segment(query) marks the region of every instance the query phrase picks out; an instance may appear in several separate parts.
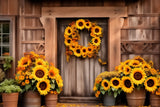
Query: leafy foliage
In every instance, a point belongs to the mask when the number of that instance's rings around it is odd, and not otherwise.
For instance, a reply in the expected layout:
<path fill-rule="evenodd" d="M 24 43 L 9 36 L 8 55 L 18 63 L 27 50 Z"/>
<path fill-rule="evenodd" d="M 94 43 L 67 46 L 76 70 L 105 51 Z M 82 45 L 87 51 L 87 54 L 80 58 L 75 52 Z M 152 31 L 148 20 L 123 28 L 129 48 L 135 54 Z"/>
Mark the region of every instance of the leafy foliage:
<path fill-rule="evenodd" d="M 0 84 L 0 93 L 8 93 L 21 92 L 22 91 L 20 87 L 19 87 L 14 79 L 8 79 L 10 80 L 6 79 L 1 83 Z"/>
<path fill-rule="evenodd" d="M 4 64 L 3 65 L 4 71 L 6 71 L 12 67 L 11 62 L 13 61 L 13 57 L 11 56 L 5 56 L 4 60 Z"/>

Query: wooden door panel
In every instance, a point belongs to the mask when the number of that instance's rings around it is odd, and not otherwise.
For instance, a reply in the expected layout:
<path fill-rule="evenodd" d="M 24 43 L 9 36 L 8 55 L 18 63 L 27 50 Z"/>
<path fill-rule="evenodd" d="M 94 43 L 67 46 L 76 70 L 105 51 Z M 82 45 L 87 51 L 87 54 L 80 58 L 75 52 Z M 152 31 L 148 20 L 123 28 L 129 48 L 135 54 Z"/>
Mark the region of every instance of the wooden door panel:
<path fill-rule="evenodd" d="M 100 73 L 107 70 L 107 66 L 101 66 L 98 61 L 98 57 L 96 58 L 90 58 L 92 59 L 87 58 L 83 59 L 84 58 L 78 58 L 74 56 L 71 56 L 69 62 L 66 61 L 65 51 L 64 38 L 64 31 L 66 27 L 70 23 L 73 21 L 77 20 L 75 19 L 71 19 L 67 18 L 69 19 L 57 19 L 58 25 L 58 33 L 57 31 L 58 38 L 58 55 L 57 59 L 58 63 L 58 68 L 60 69 L 62 77 L 64 81 L 64 87 L 63 91 L 60 96 L 63 97 L 94 97 L 93 87 L 96 76 Z M 108 40 L 108 20 L 107 18 L 103 18 L 93 19 L 91 17 L 90 21 L 95 22 L 103 28 L 103 37 L 102 39 L 101 48 L 98 55 L 103 59 L 101 60 L 107 61 Z M 82 30 L 84 31 L 80 31 L 80 32 L 81 40 L 80 38 L 79 44 L 86 46 L 91 39 L 87 30 Z"/>

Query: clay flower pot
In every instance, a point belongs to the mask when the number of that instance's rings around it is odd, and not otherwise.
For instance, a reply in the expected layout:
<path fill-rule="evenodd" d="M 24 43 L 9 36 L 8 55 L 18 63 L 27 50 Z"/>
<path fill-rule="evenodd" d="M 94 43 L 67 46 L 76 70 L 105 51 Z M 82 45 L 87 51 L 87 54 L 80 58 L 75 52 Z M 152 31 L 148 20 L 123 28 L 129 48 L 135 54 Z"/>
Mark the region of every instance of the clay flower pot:
<path fill-rule="evenodd" d="M 46 107 L 56 107 L 57 103 L 57 96 L 59 95 L 55 94 L 52 94 L 50 93 L 46 95 L 45 98 L 45 103 Z"/>
<path fill-rule="evenodd" d="M 132 93 L 128 93 L 126 94 L 128 105 L 130 107 L 134 107 L 143 106 L 145 101 L 146 96 L 146 92 L 145 89 L 141 88 L 142 89 L 138 90 L 135 88 Z"/>
<path fill-rule="evenodd" d="M 150 94 L 150 103 L 151 107 L 159 107 L 160 105 L 160 96 L 154 94 Z"/>
<path fill-rule="evenodd" d="M 18 105 L 18 97 L 19 93 L 2 93 L 3 107 L 17 107 Z"/>

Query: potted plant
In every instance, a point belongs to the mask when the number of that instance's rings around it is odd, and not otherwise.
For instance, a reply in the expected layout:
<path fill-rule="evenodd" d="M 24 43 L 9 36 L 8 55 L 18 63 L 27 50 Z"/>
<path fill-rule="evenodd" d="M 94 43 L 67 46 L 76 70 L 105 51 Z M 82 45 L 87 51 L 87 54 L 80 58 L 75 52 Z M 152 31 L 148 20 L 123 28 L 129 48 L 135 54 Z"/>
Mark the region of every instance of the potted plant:
<path fill-rule="evenodd" d="M 143 106 L 145 101 L 146 95 L 146 89 L 145 91 L 146 85 L 147 78 L 150 74 L 150 69 L 152 68 L 150 64 L 152 64 L 147 62 L 142 58 L 143 57 L 137 56 L 132 59 L 127 60 L 123 62 L 121 62 L 121 64 L 115 68 L 117 72 L 118 71 L 120 73 L 122 82 L 122 90 L 126 93 L 127 101 L 129 106 Z"/>
<path fill-rule="evenodd" d="M 40 95 L 44 95 L 43 96 L 50 94 L 48 93 L 52 93 L 57 94 L 61 92 L 63 85 L 63 81 L 60 75 L 59 76 L 59 71 L 53 64 L 49 64 L 46 60 L 45 62 L 45 58 L 43 55 L 39 55 L 33 52 L 31 52 L 27 54 L 18 61 L 17 72 L 15 77 L 16 79 L 19 83 L 23 91 L 24 93 L 25 91 L 25 97 L 24 104 L 25 102 L 25 107 L 27 107 L 31 106 L 32 100 L 27 100 L 31 97 L 37 100 L 36 105 L 39 106 L 41 105 Z M 57 100 L 58 99 L 54 100 L 57 101 Z M 36 94 L 33 94 L 34 93 Z"/>
<path fill-rule="evenodd" d="M 122 90 L 121 89 L 121 81 L 119 77 L 120 76 L 118 72 L 112 71 L 110 72 L 107 71 L 103 72 L 96 77 L 93 90 L 95 91 L 95 96 L 98 97 L 103 97 L 103 102 L 104 106 L 111 106 L 115 105 L 115 98 L 116 98 L 118 94 L 120 94 Z"/>
<path fill-rule="evenodd" d="M 10 80 L 6 79 L 1 83 L 0 84 L 0 93 L 2 93 L 3 107 L 17 107 L 18 102 L 18 98 L 19 92 L 21 92 L 22 91 L 20 87 L 18 86 L 16 81 L 13 79 L 8 79 Z"/>

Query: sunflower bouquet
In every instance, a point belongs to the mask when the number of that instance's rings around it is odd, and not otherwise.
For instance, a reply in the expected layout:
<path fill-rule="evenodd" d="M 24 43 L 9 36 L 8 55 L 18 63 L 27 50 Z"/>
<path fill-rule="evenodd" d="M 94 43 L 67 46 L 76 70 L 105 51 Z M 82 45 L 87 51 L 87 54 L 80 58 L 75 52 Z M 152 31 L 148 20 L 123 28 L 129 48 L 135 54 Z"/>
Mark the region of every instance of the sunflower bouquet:
<path fill-rule="evenodd" d="M 114 71 L 108 72 L 109 71 L 104 71 L 106 72 L 103 72 L 96 77 L 93 90 L 94 90 L 96 98 L 97 97 L 102 96 L 106 94 L 110 95 L 114 95 L 115 99 L 119 93 L 120 94 L 122 90 L 121 89 L 121 81 L 119 77 L 120 76 L 118 72 Z"/>
<path fill-rule="evenodd" d="M 132 93 L 133 89 L 135 88 L 139 89 L 141 88 L 145 88 L 147 91 L 152 92 L 156 90 L 158 81 L 157 78 L 157 69 L 156 71 L 153 67 L 153 62 L 151 61 L 148 62 L 143 59 L 142 57 L 138 56 L 137 56 L 132 59 L 127 60 L 123 62 L 121 62 L 121 64 L 119 66 L 115 67 L 116 71 L 118 71 L 120 73 L 121 77 L 122 85 L 121 83 L 122 87 L 122 90 L 127 93 Z"/>
<path fill-rule="evenodd" d="M 16 73 L 15 78 L 18 82 L 23 90 L 23 92 L 26 91 L 31 90 L 35 91 L 36 89 L 40 94 L 41 95 L 47 95 L 48 93 L 59 94 L 61 91 L 63 86 L 63 82 L 62 78 L 59 73 L 59 70 L 51 63 L 50 65 L 46 60 L 45 62 L 45 57 L 42 55 L 35 54 L 34 52 L 29 52 L 31 53 L 27 54 L 18 61 L 18 64 Z"/>

